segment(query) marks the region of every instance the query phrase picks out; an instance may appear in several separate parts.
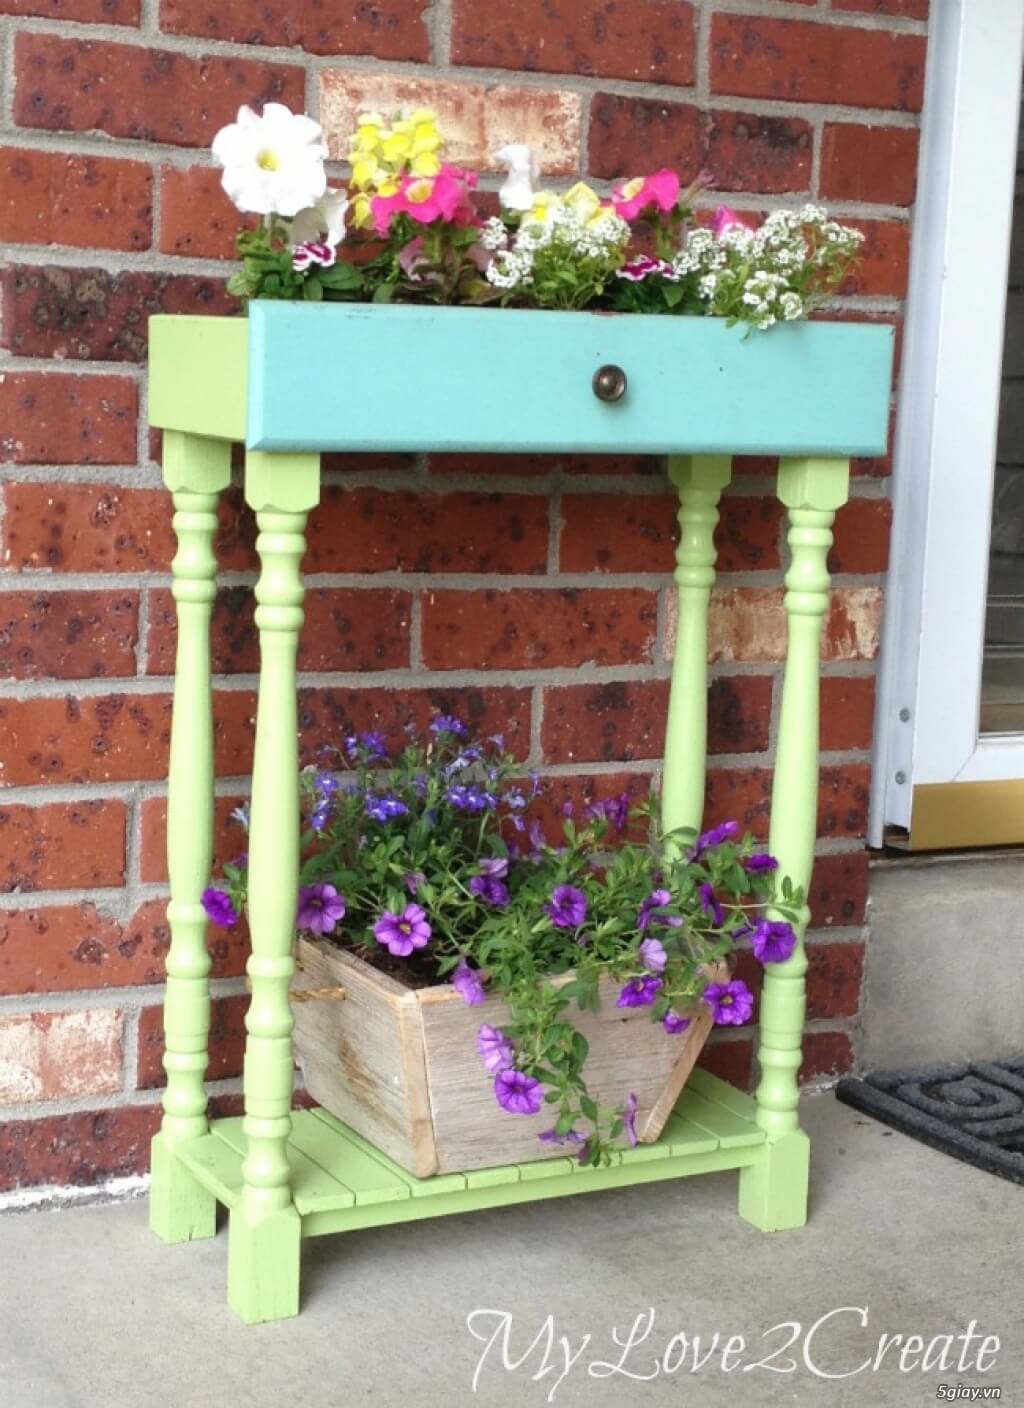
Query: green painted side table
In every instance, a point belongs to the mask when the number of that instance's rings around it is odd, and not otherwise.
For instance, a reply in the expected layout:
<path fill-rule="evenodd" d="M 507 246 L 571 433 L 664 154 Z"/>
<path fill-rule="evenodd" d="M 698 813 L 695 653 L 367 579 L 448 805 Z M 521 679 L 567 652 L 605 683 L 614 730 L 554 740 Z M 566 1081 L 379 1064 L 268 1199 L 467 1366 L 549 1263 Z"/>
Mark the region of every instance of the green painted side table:
<path fill-rule="evenodd" d="M 892 352 L 891 327 L 823 323 L 789 325 L 751 336 L 718 320 L 410 307 L 255 303 L 246 319 L 158 317 L 151 320 L 151 422 L 164 431 L 164 478 L 174 500 L 178 550 L 172 567 L 179 626 L 168 798 L 171 945 L 167 965 L 164 1116 L 152 1150 L 151 1227 L 167 1243 L 214 1235 L 217 1201 L 230 1208 L 228 1300 L 243 1320 L 253 1323 L 297 1314 L 302 1237 L 728 1169 L 739 1169 L 739 1213 L 764 1231 L 802 1226 L 806 1216 L 809 1144 L 797 1111 L 807 964 L 801 941 L 790 960 L 767 971 L 760 1011 L 760 1083 L 753 1099 L 703 1072 L 695 1073 L 658 1143 L 622 1152 L 611 1168 L 585 1169 L 565 1158 L 417 1180 L 322 1110 L 290 1112 L 293 1072 L 290 1005 L 299 849 L 297 767 L 296 647 L 303 616 L 302 561 L 307 514 L 318 502 L 321 450 L 666 452 L 679 497 L 679 614 L 663 781 L 666 826 L 701 828 L 705 783 L 708 603 L 714 579 L 713 535 L 733 453 L 779 454 L 778 493 L 788 512 L 787 649 L 769 842 L 785 876 L 807 888 L 816 836 L 820 637 L 830 587 L 826 563 L 834 514 L 847 498 L 849 455 L 881 453 L 886 443 Z M 200 900 L 212 864 L 213 764 L 209 627 L 218 571 L 213 548 L 219 495 L 229 484 L 231 442 L 246 443 L 245 494 L 257 517 L 260 572 L 256 593 L 261 660 L 250 829 L 251 1004 L 246 1018 L 245 1118 L 209 1121 L 205 1085 L 209 1023 L 207 924 Z"/>

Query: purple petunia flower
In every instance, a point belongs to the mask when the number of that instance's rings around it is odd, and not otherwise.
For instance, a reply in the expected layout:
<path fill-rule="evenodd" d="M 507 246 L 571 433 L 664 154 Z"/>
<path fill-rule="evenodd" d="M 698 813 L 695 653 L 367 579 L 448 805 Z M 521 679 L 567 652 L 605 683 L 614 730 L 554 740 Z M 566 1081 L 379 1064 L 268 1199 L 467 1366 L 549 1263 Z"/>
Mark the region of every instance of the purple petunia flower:
<path fill-rule="evenodd" d="M 337 923 L 343 918 L 346 912 L 346 902 L 333 885 L 321 883 L 302 887 L 299 891 L 296 924 L 299 929 L 306 930 L 318 936 L 333 932 Z"/>
<path fill-rule="evenodd" d="M 409 808 L 402 800 L 393 794 L 386 794 L 378 795 L 370 794 L 366 797 L 364 806 L 366 814 L 370 819 L 383 823 L 398 817 L 409 815 Z"/>
<path fill-rule="evenodd" d="M 709 984 L 703 991 L 702 1000 L 711 1008 L 715 1025 L 742 1025 L 753 1017 L 754 1001 L 753 995 L 742 980 L 737 979 L 726 983 Z"/>
<path fill-rule="evenodd" d="M 478 1005 L 485 1001 L 486 995 L 479 971 L 470 967 L 464 958 L 455 970 L 451 979 L 451 984 L 468 1005 Z"/>
<path fill-rule="evenodd" d="M 754 929 L 751 945 L 756 958 L 764 964 L 784 962 L 790 957 L 797 943 L 796 935 L 790 924 L 784 921 L 771 921 L 761 918 Z"/>
<path fill-rule="evenodd" d="M 779 861 L 768 853 L 756 853 L 747 857 L 743 862 L 744 867 L 748 872 L 753 873 L 774 871 L 778 869 Z"/>
<path fill-rule="evenodd" d="M 634 1149 L 639 1142 L 636 1127 L 636 1119 L 639 1103 L 637 1095 L 632 1092 L 626 1097 L 622 1112 L 623 1127 L 629 1146 Z"/>
<path fill-rule="evenodd" d="M 569 1130 L 565 1135 L 559 1135 L 553 1127 L 552 1129 L 539 1133 L 538 1138 L 542 1142 L 564 1146 L 568 1144 L 575 1145 L 584 1145 L 587 1141 L 586 1136 L 573 1129 Z"/>
<path fill-rule="evenodd" d="M 555 888 L 546 907 L 548 915 L 556 928 L 567 929 L 578 928 L 585 921 L 588 908 L 587 899 L 580 890 L 570 885 L 560 885 Z"/>
<path fill-rule="evenodd" d="M 637 920 L 637 928 L 642 934 L 652 923 L 667 927 L 680 927 L 684 921 L 678 916 L 667 915 L 657 912 L 672 902 L 671 893 L 666 889 L 658 888 L 642 901 Z"/>
<path fill-rule="evenodd" d="M 505 879 L 508 873 L 509 865 L 508 859 L 503 857 L 486 858 L 479 861 L 479 870 L 481 874 L 498 879 Z"/>
<path fill-rule="evenodd" d="M 432 931 L 423 909 L 418 905 L 409 902 L 400 915 L 390 912 L 383 913 L 373 926 L 373 933 L 378 942 L 387 947 L 392 956 L 407 957 L 414 951 L 424 948 L 429 941 Z"/>
<path fill-rule="evenodd" d="M 659 977 L 648 975 L 642 975 L 629 981 L 621 990 L 616 1003 L 617 1008 L 631 1008 L 649 1006 L 655 1002 L 658 994 L 663 986 L 663 980 Z"/>
<path fill-rule="evenodd" d="M 505 908 L 509 903 L 510 899 L 508 889 L 502 880 L 486 875 L 479 875 L 471 878 L 468 883 L 468 890 L 484 903 L 497 908 Z"/>
<path fill-rule="evenodd" d="M 727 821 L 703 833 L 699 837 L 690 859 L 698 859 L 706 850 L 738 837 L 740 830 L 739 823 L 735 821 Z"/>
<path fill-rule="evenodd" d="M 493 1075 L 512 1067 L 514 1060 L 514 1049 L 512 1043 L 500 1029 L 484 1024 L 479 1029 L 477 1036 L 477 1049 L 485 1068 Z"/>
<path fill-rule="evenodd" d="M 407 872 L 403 877 L 403 882 L 408 893 L 413 896 L 417 895 L 420 887 L 425 882 L 426 878 L 423 872 L 416 871 L 414 872 Z"/>
<path fill-rule="evenodd" d="M 237 922 L 239 915 L 227 893 L 215 887 L 209 887 L 201 894 L 201 904 L 209 920 L 218 927 L 225 928 L 230 928 Z"/>
<path fill-rule="evenodd" d="M 584 818 L 592 820 L 606 820 L 611 823 L 616 831 L 620 833 L 624 830 L 629 818 L 630 800 L 628 793 L 624 792 L 615 798 L 595 802 L 587 806 L 584 810 Z"/>
<path fill-rule="evenodd" d="M 725 917 L 723 907 L 716 898 L 713 885 L 705 882 L 698 887 L 698 892 L 701 906 L 704 911 L 710 915 L 714 924 L 719 927 L 723 926 Z"/>
<path fill-rule="evenodd" d="M 662 943 L 657 938 L 647 938 L 642 941 L 638 949 L 639 956 L 645 968 L 651 973 L 660 974 L 664 972 L 668 961 L 668 956 Z"/>
<path fill-rule="evenodd" d="M 662 1024 L 667 1034 L 677 1035 L 686 1031 L 691 1026 L 691 1019 L 683 1017 L 671 1009 L 662 1017 Z"/>
<path fill-rule="evenodd" d="M 495 1096 L 500 1106 L 508 1113 L 530 1116 L 539 1113 L 543 1102 L 543 1088 L 538 1080 L 524 1072 L 511 1068 L 499 1072 L 495 1078 L 494 1086 Z"/>
<path fill-rule="evenodd" d="M 436 734 L 446 733 L 458 738 L 465 737 L 468 731 L 462 721 L 453 715 L 440 714 L 431 719 L 429 726 L 430 731 Z"/>

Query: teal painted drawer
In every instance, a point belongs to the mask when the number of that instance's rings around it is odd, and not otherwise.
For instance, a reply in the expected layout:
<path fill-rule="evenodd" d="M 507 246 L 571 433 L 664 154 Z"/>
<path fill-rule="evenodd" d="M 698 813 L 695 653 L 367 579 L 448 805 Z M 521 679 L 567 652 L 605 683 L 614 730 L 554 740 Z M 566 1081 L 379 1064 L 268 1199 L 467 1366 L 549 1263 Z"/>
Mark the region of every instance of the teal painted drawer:
<path fill-rule="evenodd" d="M 267 301 L 249 305 L 247 444 L 259 450 L 461 450 L 539 452 L 706 452 L 870 455 L 883 452 L 887 440 L 893 337 L 889 326 L 817 322 L 781 325 L 762 333 L 727 327 L 721 319 L 404 306 L 288 304 Z M 593 385 L 600 368 L 615 367 L 625 375 L 625 391 L 618 400 L 600 400 Z"/>

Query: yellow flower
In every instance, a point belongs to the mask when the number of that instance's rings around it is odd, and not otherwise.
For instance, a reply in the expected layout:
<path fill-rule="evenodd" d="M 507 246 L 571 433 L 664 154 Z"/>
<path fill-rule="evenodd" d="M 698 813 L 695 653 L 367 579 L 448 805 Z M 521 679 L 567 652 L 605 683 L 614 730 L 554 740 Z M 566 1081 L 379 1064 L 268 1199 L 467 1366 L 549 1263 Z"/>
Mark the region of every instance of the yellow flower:
<path fill-rule="evenodd" d="M 579 181 L 563 197 L 564 203 L 568 206 L 588 225 L 593 224 L 601 218 L 604 213 L 601 200 L 597 193 L 584 182 Z"/>
<path fill-rule="evenodd" d="M 402 130 L 403 124 L 396 123 L 384 138 L 381 147 L 381 155 L 384 162 L 393 169 L 402 169 L 411 153 L 412 145 L 412 133 L 407 130 Z"/>
<path fill-rule="evenodd" d="M 410 171 L 412 175 L 420 177 L 432 177 L 438 174 L 442 165 L 435 151 L 425 151 L 413 156 L 410 165 Z"/>
<path fill-rule="evenodd" d="M 380 180 L 388 174 L 374 156 L 353 153 L 351 158 L 352 164 L 352 183 L 357 189 L 362 190 L 370 189 L 378 185 Z"/>
<path fill-rule="evenodd" d="M 350 223 L 357 228 L 368 228 L 372 223 L 371 197 L 364 193 L 359 193 L 353 197 L 349 210 Z"/>
<path fill-rule="evenodd" d="M 544 224 L 549 218 L 554 209 L 562 203 L 562 199 L 556 192 L 543 190 L 535 193 L 533 204 L 528 213 L 526 221 Z"/>

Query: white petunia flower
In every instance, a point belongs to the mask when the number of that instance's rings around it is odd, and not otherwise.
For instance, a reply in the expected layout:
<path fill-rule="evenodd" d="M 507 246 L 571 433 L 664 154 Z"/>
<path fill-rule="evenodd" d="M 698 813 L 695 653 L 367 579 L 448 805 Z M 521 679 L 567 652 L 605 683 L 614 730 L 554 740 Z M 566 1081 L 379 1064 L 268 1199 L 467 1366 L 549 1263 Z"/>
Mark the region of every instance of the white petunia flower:
<path fill-rule="evenodd" d="M 263 215 L 272 213 L 290 218 L 319 200 L 326 191 L 325 159 L 327 154 L 320 125 L 307 116 L 293 113 L 281 103 L 266 103 L 260 116 L 245 105 L 239 109 L 237 121 L 221 129 L 213 139 L 212 154 L 223 170 L 222 187 L 239 210 Z"/>
<path fill-rule="evenodd" d="M 302 209 L 295 215 L 291 229 L 292 242 L 295 246 L 307 243 L 322 243 L 333 249 L 346 237 L 346 217 L 349 201 L 344 191 L 328 190 L 314 204 Z"/>
<path fill-rule="evenodd" d="M 535 186 L 539 176 L 539 170 L 530 146 L 523 144 L 507 144 L 495 153 L 495 160 L 507 169 L 509 174 L 499 191 L 499 199 L 502 207 L 509 210 L 526 211 L 532 209 L 534 202 Z"/>

